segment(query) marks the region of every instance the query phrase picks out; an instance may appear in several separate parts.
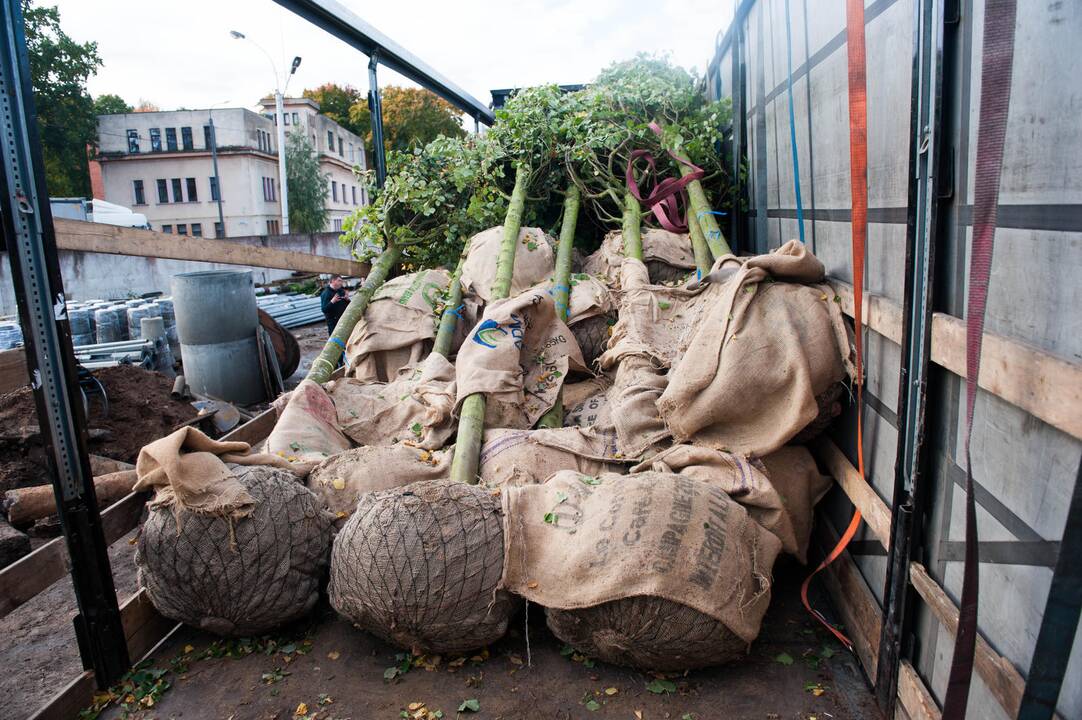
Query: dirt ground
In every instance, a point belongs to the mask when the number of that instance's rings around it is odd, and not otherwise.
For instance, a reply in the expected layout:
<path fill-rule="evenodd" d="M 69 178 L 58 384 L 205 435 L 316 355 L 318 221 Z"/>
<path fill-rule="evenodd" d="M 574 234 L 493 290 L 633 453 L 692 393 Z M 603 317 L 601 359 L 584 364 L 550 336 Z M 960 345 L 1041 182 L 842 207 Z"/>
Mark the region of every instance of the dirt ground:
<path fill-rule="evenodd" d="M 109 413 L 103 416 L 102 407 L 96 398 L 91 400 L 89 418 L 90 437 L 89 452 L 133 464 L 142 445 L 171 433 L 176 425 L 195 416 L 197 412 L 187 402 L 174 400 L 169 396 L 173 383 L 163 375 L 137 367 L 124 365 L 93 371 L 105 388 L 109 401 Z M 21 388 L 0 398 L 0 490 L 50 483 L 40 435 L 33 396 L 29 388 Z"/>
<path fill-rule="evenodd" d="M 325 321 L 320 321 L 316 323 L 294 328 L 290 330 L 299 343 L 301 352 L 301 361 L 296 372 L 284 381 L 287 390 L 292 390 L 304 379 L 311 367 L 312 363 L 322 350 L 328 339 Z"/>
<path fill-rule="evenodd" d="M 313 619 L 286 630 L 281 637 L 227 645 L 191 628 L 181 628 L 152 657 L 149 668 L 174 669 L 162 677 L 171 684 L 150 709 L 131 714 L 131 718 L 254 719 L 352 720 L 411 717 L 410 706 L 417 703 L 445 718 L 553 718 L 605 718 L 695 720 L 714 718 L 770 720 L 813 719 L 853 720 L 880 717 L 855 659 L 815 625 L 799 604 L 798 588 L 805 569 L 786 561 L 776 569 L 776 593 L 761 636 L 744 662 L 671 677 L 671 693 L 660 683 L 649 689 L 655 676 L 570 655 L 544 625 L 542 609 L 528 607 L 528 642 L 525 613 L 520 612 L 506 638 L 488 648 L 487 657 L 430 659 L 389 681 L 384 673 L 401 660 L 396 649 L 351 626 L 323 603 Z M 122 711 L 114 706 L 103 713 L 102 718 L 122 718 Z M 469 700 L 476 700 L 478 711 L 457 711 Z"/>

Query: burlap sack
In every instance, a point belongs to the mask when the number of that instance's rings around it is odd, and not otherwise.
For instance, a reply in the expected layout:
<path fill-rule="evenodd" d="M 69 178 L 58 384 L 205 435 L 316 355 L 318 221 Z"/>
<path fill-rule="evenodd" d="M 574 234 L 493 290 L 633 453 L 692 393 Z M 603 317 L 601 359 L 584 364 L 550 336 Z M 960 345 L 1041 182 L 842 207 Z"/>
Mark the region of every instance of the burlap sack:
<path fill-rule="evenodd" d="M 647 471 L 675 473 L 718 487 L 746 509 L 751 518 L 773 534 L 781 541 L 783 550 L 805 563 L 814 506 L 830 487 L 831 479 L 820 474 L 813 458 L 805 448 L 786 447 L 762 459 L 747 459 L 709 448 L 691 445 L 674 445 L 629 470 L 632 474 Z"/>
<path fill-rule="evenodd" d="M 608 401 L 607 393 L 612 384 L 612 379 L 604 374 L 578 383 L 566 384 L 563 389 L 563 402 L 565 410 L 563 427 L 588 427 L 596 425 L 602 417 L 602 413 Z"/>
<path fill-rule="evenodd" d="M 560 470 L 575 470 L 581 473 L 592 475 L 608 472 L 618 473 L 623 470 L 623 466 L 594 460 L 571 452 L 532 441 L 532 436 L 543 431 L 495 429 L 486 431 L 480 454 L 479 474 L 483 485 L 493 488 L 541 483 Z"/>
<path fill-rule="evenodd" d="M 317 602 L 331 546 L 331 516 L 321 509 L 316 496 L 287 471 L 263 466 L 228 465 L 227 469 L 250 501 L 242 517 L 191 513 L 180 522 L 170 510 L 152 505 L 138 537 L 135 558 L 141 586 L 161 615 L 217 634 L 231 636 L 261 635 L 308 613 Z"/>
<path fill-rule="evenodd" d="M 650 279 L 656 283 L 671 281 L 695 269 L 693 249 L 688 234 L 676 234 L 660 229 L 643 229 L 641 233 L 644 266 L 651 266 Z M 621 287 L 620 267 L 624 258 L 622 232 L 614 231 L 605 236 L 599 249 L 586 258 L 583 268 L 584 272 L 602 279 L 613 288 Z"/>
<path fill-rule="evenodd" d="M 301 382 L 291 394 L 287 403 L 265 443 L 266 451 L 284 458 L 290 462 L 294 471 L 304 476 L 317 464 L 329 457 L 352 447 L 350 441 L 339 429 L 337 411 L 329 395 L 319 384 L 307 379 Z"/>
<path fill-rule="evenodd" d="M 461 277 L 464 294 L 474 296 L 484 303 L 493 301 L 492 287 L 497 275 L 497 263 L 503 236 L 503 225 L 480 232 L 471 238 Z M 538 228 L 522 227 L 520 231 L 515 256 L 510 294 L 512 298 L 552 276 L 555 259 L 553 249 L 554 241 Z"/>
<path fill-rule="evenodd" d="M 242 517 L 250 512 L 254 500 L 226 464 L 275 466 L 281 468 L 290 468 L 290 464 L 282 458 L 266 454 L 252 454 L 247 443 L 235 441 L 225 442 L 213 440 L 197 429 L 187 426 L 145 446 L 140 451 L 136 465 L 137 479 L 132 489 L 137 492 L 155 490 L 155 496 L 150 504 L 151 508 L 172 508 L 179 521 L 182 511 L 214 516 Z"/>
<path fill-rule="evenodd" d="M 499 500 L 484 489 L 447 480 L 418 482 L 405 487 L 362 495 L 355 511 L 334 540 L 329 591 L 332 606 L 353 623 L 394 644 L 420 654 L 470 651 L 500 639 L 506 630 L 512 607 L 512 597 L 499 588 L 503 567 L 504 538 Z"/>
<path fill-rule="evenodd" d="M 457 409 L 466 397 L 478 392 L 487 394 L 485 426 L 518 429 L 530 428 L 554 403 L 570 368 L 585 371 L 580 352 L 572 334 L 556 314 L 552 297 L 544 289 L 534 288 L 517 296 L 491 303 L 459 352 L 456 363 Z"/>
<path fill-rule="evenodd" d="M 677 442 L 689 441 L 740 454 L 766 455 L 782 446 L 818 416 L 816 396 L 853 373 L 848 335 L 839 304 L 833 302 L 834 292 L 828 286 L 813 284 L 824 280 L 824 266 L 795 239 L 770 254 L 747 259 L 730 256 L 720 257 L 706 280 L 732 273 L 719 282 L 709 282 L 722 292 L 697 323 L 688 351 L 673 367 L 658 407 Z"/>
<path fill-rule="evenodd" d="M 382 285 L 373 296 L 362 318 L 356 325 L 347 343 L 345 353 L 348 375 L 359 380 L 387 382 L 394 379 L 398 370 L 408 364 L 417 363 L 427 355 L 437 330 L 437 308 L 442 307 L 443 295 L 450 283 L 450 274 L 441 268 L 412 273 L 395 278 Z"/>
<path fill-rule="evenodd" d="M 634 598 L 659 598 L 694 609 L 692 626 L 677 626 L 668 617 L 660 646 L 669 647 L 674 639 L 715 622 L 723 625 L 746 645 L 755 639 L 770 599 L 770 571 L 782 543 L 750 518 L 744 509 L 719 488 L 687 477 L 651 471 L 627 476 L 607 474 L 595 478 L 572 471 L 561 471 L 543 484 L 506 488 L 502 493 L 507 538 L 502 587 L 553 610 L 571 611 Z M 628 649 L 657 618 L 625 611 L 618 618 L 619 626 L 596 627 L 590 636 L 600 658 L 619 663 L 637 662 Z M 665 667 L 692 667 L 719 660 L 715 655 L 692 657 L 682 654 L 661 665 Z"/>
<path fill-rule="evenodd" d="M 385 383 L 363 382 L 350 378 L 329 382 L 326 387 L 336 409 L 338 426 L 347 437 L 360 445 L 385 445 L 400 441 L 410 441 L 422 448 L 434 450 L 442 447 L 455 431 L 456 425 L 452 412 L 455 404 L 455 368 L 445 357 L 431 353 L 421 364 L 404 368 L 393 382 Z"/>
<path fill-rule="evenodd" d="M 448 477 L 454 449 L 431 451 L 401 443 L 394 445 L 377 447 L 373 446 L 353 448 L 328 459 L 313 469 L 307 480 L 308 487 L 319 497 L 325 509 L 335 516 L 337 527 L 342 526 L 354 510 L 360 497 L 364 494 L 404 486 L 421 480 L 435 480 Z"/>

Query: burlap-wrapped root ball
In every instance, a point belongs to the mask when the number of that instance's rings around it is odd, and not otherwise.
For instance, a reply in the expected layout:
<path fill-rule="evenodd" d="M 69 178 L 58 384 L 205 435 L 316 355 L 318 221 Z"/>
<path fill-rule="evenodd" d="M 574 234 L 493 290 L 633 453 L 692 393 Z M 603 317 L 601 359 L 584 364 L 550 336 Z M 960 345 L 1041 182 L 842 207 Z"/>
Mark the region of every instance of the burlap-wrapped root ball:
<path fill-rule="evenodd" d="M 610 315 L 596 315 L 571 325 L 570 329 L 578 344 L 587 367 L 593 367 L 594 362 L 606 349 L 611 334 L 610 327 L 615 321 L 615 317 Z"/>
<path fill-rule="evenodd" d="M 223 636 L 258 635 L 307 614 L 318 601 L 320 581 L 327 565 L 331 541 L 331 516 L 321 509 L 319 499 L 290 473 L 267 466 L 228 466 L 256 503 L 245 517 L 208 516 L 186 511 L 175 514 L 173 508 L 152 508 L 139 536 L 135 558 L 141 583 L 155 607 L 167 617 Z"/>
<path fill-rule="evenodd" d="M 546 609 L 547 625 L 559 639 L 584 654 L 612 664 L 666 672 L 673 672 L 726 663 L 747 654 L 748 644 L 720 622 L 690 607 L 656 596 L 624 598 L 587 608 L 569 611 Z"/>
<path fill-rule="evenodd" d="M 499 500 L 484 489 L 446 480 L 434 480 L 361 496 L 353 515 L 334 539 L 329 592 L 332 606 L 353 623 L 387 641 L 417 653 L 448 653 L 469 651 L 500 639 L 506 630 L 512 608 L 512 596 L 498 589 L 503 571 L 504 540 Z"/>

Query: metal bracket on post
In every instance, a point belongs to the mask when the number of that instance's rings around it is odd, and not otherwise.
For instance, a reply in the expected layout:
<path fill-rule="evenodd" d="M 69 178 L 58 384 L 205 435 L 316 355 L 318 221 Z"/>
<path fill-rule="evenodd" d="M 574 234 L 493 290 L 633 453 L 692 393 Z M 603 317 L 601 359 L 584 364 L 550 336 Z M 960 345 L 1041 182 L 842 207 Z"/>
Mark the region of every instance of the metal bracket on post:
<path fill-rule="evenodd" d="M 927 495 L 926 476 L 928 449 L 925 441 L 936 244 L 942 218 L 941 205 L 950 201 L 943 198 L 939 181 L 941 171 L 949 163 L 950 147 L 944 144 L 944 83 L 950 72 L 941 61 L 946 34 L 942 0 L 920 0 L 915 6 L 912 75 L 908 209 L 906 243 L 902 361 L 899 381 L 898 422 L 899 445 L 896 457 L 891 526 L 884 599 L 884 612 L 875 685 L 878 703 L 888 716 L 893 716 L 897 695 L 899 662 L 907 651 L 902 642 L 911 634 L 913 615 L 910 602 L 909 565 L 919 546 Z"/>
<path fill-rule="evenodd" d="M 368 101 L 370 112 L 373 140 L 373 152 L 375 161 L 377 186 L 383 188 L 386 176 L 386 163 L 383 133 L 383 125 L 381 103 L 379 92 L 377 73 L 379 58 L 378 52 L 374 52 L 370 57 L 369 66 L 369 92 Z"/>
<path fill-rule="evenodd" d="M 90 469 L 82 405 L 78 401 L 75 363 L 40 148 L 20 0 L 0 1 L 4 45 L 0 52 L 0 121 L 3 125 L 0 152 L 4 164 L 0 176 L 0 210 L 24 339 L 27 364 L 59 516 L 67 543 L 73 585 L 80 617 L 75 625 L 83 630 L 78 639 L 84 666 L 93 668 L 100 688 L 114 683 L 129 669 L 130 663 Z"/>

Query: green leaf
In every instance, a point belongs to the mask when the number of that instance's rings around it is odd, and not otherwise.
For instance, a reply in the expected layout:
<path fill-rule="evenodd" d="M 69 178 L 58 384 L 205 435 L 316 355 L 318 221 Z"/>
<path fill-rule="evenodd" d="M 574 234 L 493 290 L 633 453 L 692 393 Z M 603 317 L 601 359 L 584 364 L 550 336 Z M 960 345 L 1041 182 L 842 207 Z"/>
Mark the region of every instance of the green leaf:
<path fill-rule="evenodd" d="M 462 702 L 458 708 L 458 712 L 478 712 L 480 708 L 480 704 L 478 700 L 473 697 Z"/>
<path fill-rule="evenodd" d="M 390 680 L 395 678 L 400 672 L 397 667 L 389 667 L 384 670 L 383 674 L 384 680 Z"/>
<path fill-rule="evenodd" d="M 568 499 L 568 495 L 562 491 L 558 491 L 556 494 L 558 503 L 563 503 Z"/>
<path fill-rule="evenodd" d="M 580 474 L 579 479 L 582 483 L 587 485 L 594 486 L 600 485 L 602 481 L 598 478 L 590 476 Z"/>
<path fill-rule="evenodd" d="M 411 432 L 418 436 L 422 435 L 423 427 L 419 422 L 414 422 L 410 427 Z"/>
<path fill-rule="evenodd" d="M 556 516 L 554 512 L 549 512 L 544 514 L 543 521 L 546 523 L 555 525 L 557 520 L 556 521 Z"/>
<path fill-rule="evenodd" d="M 664 301 L 660 301 L 659 300 L 658 305 L 661 310 L 666 310 L 670 308 L 671 308 L 672 304 L 670 302 Z"/>
<path fill-rule="evenodd" d="M 565 644 L 560 651 L 560 656 L 567 657 L 573 655 L 576 651 L 571 645 Z"/>
<path fill-rule="evenodd" d="M 775 656 L 774 660 L 782 665 L 789 666 L 793 664 L 794 660 L 789 654 L 783 652 L 776 656 Z"/>
<path fill-rule="evenodd" d="M 829 659 L 834 656 L 835 652 L 833 649 L 828 646 L 824 646 L 820 652 L 819 656 L 824 659 Z"/>
<path fill-rule="evenodd" d="M 585 703 L 585 708 L 592 712 L 599 710 L 601 706 L 596 700 L 591 699 Z"/>
<path fill-rule="evenodd" d="M 656 694 L 673 694 L 676 690 L 676 686 L 672 681 L 663 679 L 655 679 L 647 685 L 646 688 L 649 692 Z"/>

